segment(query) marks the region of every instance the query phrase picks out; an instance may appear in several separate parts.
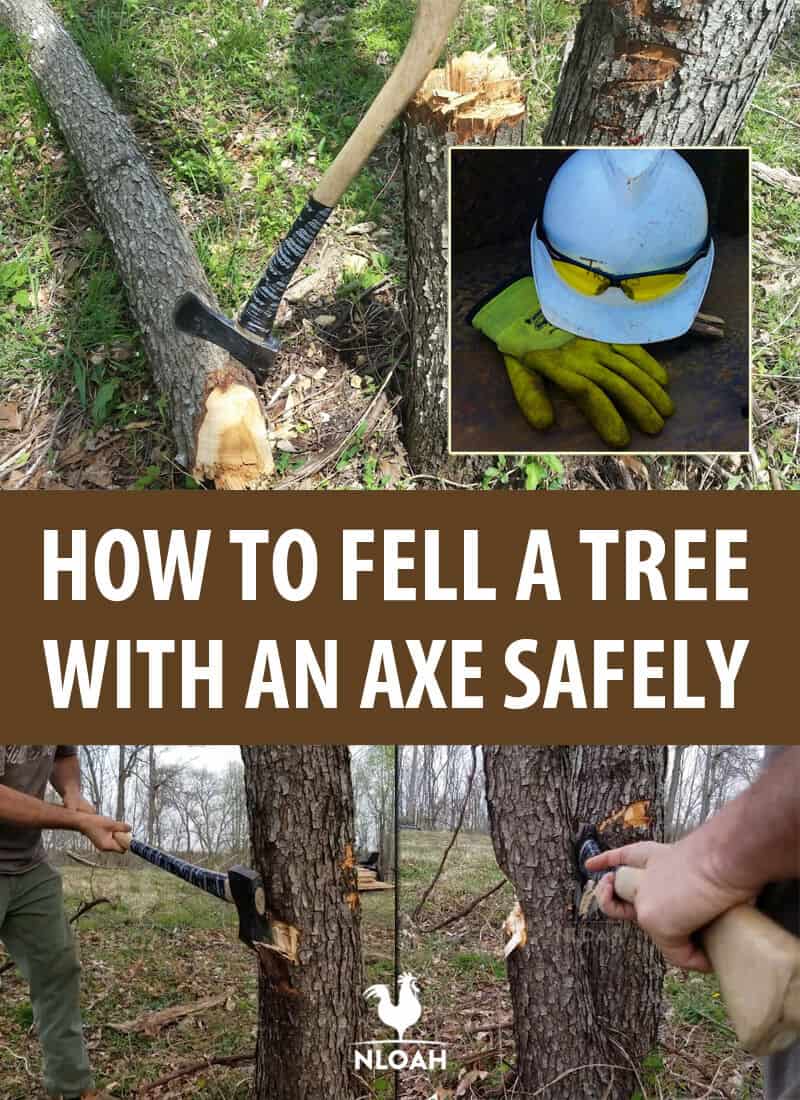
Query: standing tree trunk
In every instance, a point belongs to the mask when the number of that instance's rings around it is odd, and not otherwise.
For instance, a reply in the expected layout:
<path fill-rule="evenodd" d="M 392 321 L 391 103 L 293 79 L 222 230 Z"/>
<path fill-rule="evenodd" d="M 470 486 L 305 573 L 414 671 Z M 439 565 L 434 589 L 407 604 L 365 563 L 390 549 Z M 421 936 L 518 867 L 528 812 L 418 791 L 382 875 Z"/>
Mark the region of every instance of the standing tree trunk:
<path fill-rule="evenodd" d="M 158 783 L 155 750 L 155 746 L 151 745 L 148 748 L 148 793 L 147 816 L 147 843 L 153 845 L 156 841 L 156 821 L 157 791 Z"/>
<path fill-rule="evenodd" d="M 83 174 L 102 225 L 111 242 L 131 308 L 137 320 L 158 387 L 167 399 L 180 462 L 199 479 L 211 478 L 221 487 L 237 488 L 273 470 L 259 394 L 250 374 L 214 346 L 179 333 L 171 318 L 175 301 L 183 291 L 192 290 L 218 309 L 217 303 L 190 241 L 138 145 L 127 119 L 117 109 L 47 0 L 0 0 L 0 20 L 19 37 L 35 80 Z"/>
<path fill-rule="evenodd" d="M 128 776 L 126 752 L 127 746 L 120 745 L 118 749 L 118 761 L 117 766 L 116 789 L 115 818 L 118 821 L 125 821 L 125 807 L 126 801 L 125 796 L 126 784 Z"/>
<path fill-rule="evenodd" d="M 515 887 L 527 928 L 527 943 L 508 956 L 508 971 L 512 998 L 517 1056 L 517 1088 L 526 1094 L 542 1090 L 549 1100 L 628 1100 L 637 1085 L 630 1062 L 636 1066 L 656 1041 L 664 969 L 656 950 L 634 925 L 609 922 L 600 917 L 579 918 L 576 909 L 575 839 L 582 823 L 598 823 L 620 808 L 639 799 L 649 799 L 657 810 L 649 835 L 660 836 L 664 753 L 659 747 L 602 746 L 560 747 L 486 746 L 484 752 L 490 829 L 499 865 Z M 615 836 L 615 842 L 644 838 L 641 830 L 632 836 Z"/>
<path fill-rule="evenodd" d="M 677 0 L 590 0 L 584 6 L 572 48 L 563 69 L 552 113 L 543 137 L 545 144 L 591 144 L 720 145 L 733 143 L 779 37 L 792 10 L 793 0 L 736 0 L 708 0 L 704 3 L 688 3 Z"/>
<path fill-rule="evenodd" d="M 349 752 L 346 746 L 242 746 L 254 864 L 263 877 L 268 912 L 299 930 L 299 963 L 278 973 L 261 973 L 259 984 L 259 1024 L 254 1095 L 260 1100 L 305 1100 L 323 1095 L 328 1100 L 351 1100 L 357 1094 L 352 1086 L 353 1044 L 360 1039 L 363 983 L 359 901 L 354 850 L 354 817 Z"/>
<path fill-rule="evenodd" d="M 665 834 L 670 841 L 678 840 L 677 831 L 676 810 L 683 769 L 683 757 L 686 749 L 685 745 L 676 745 L 674 751 L 671 775 L 664 816 L 665 822 Z"/>
<path fill-rule="evenodd" d="M 448 233 L 448 148 L 456 144 L 521 145 L 524 139 L 525 105 L 519 80 L 515 79 L 504 57 L 470 53 L 451 61 L 445 70 L 435 70 L 427 79 L 406 112 L 402 156 L 405 185 L 405 213 L 408 262 L 409 365 L 404 381 L 406 444 L 411 462 L 416 471 L 463 482 L 479 478 L 489 460 L 448 455 Z"/>

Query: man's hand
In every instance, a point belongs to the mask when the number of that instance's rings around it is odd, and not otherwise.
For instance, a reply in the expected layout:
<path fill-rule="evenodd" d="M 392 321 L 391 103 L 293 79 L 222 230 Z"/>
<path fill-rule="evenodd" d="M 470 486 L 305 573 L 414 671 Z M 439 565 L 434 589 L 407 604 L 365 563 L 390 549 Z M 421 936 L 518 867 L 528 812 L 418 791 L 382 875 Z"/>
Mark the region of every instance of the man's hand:
<path fill-rule="evenodd" d="M 712 969 L 705 952 L 692 941 L 691 935 L 733 906 L 752 899 L 752 893 L 723 880 L 694 841 L 696 833 L 675 844 L 643 842 L 604 852 L 588 860 L 586 866 L 589 871 L 613 870 L 598 883 L 595 896 L 603 912 L 611 918 L 636 921 L 655 943 L 669 963 L 682 968 L 707 972 Z M 615 895 L 613 868 L 623 865 L 640 868 L 643 873 L 634 904 L 624 902 Z"/>
<path fill-rule="evenodd" d="M 126 849 L 119 844 L 114 837 L 114 833 L 131 833 L 131 825 L 92 812 L 90 813 L 81 813 L 78 826 L 81 833 L 89 839 L 97 850 L 123 853 Z"/>

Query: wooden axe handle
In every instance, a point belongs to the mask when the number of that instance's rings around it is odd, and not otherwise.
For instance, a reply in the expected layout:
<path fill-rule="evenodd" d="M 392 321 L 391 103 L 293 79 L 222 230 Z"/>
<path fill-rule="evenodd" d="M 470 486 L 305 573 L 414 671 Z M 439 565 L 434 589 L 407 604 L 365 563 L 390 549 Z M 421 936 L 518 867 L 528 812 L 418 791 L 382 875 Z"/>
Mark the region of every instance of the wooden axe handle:
<path fill-rule="evenodd" d="M 741 1046 L 752 1054 L 763 1056 L 785 1048 L 800 1037 L 800 940 L 751 905 L 738 905 L 718 917 L 701 932 L 702 945 L 717 974 L 722 994 Z M 621 865 L 615 872 L 615 892 L 624 900 L 634 903 L 643 871 Z"/>
<path fill-rule="evenodd" d="M 402 57 L 366 114 L 313 192 L 313 198 L 325 207 L 335 206 L 349 185 L 358 174 L 368 158 L 392 123 L 400 114 L 434 67 L 445 45 L 448 33 L 463 0 L 420 0 L 410 40 Z"/>

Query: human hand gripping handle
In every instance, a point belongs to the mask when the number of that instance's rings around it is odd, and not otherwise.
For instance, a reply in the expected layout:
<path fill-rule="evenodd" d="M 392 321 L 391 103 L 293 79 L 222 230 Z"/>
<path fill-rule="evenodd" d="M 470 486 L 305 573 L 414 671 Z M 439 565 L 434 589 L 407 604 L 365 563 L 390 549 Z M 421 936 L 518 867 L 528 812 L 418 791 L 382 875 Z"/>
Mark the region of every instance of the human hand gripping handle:
<path fill-rule="evenodd" d="M 783 1049 L 800 1038 L 800 940 L 750 905 L 741 903 L 732 905 L 699 930 L 698 937 L 719 981 L 721 992 L 741 1045 L 747 1051 L 762 1056 Z M 601 905 L 609 915 L 627 919 L 638 919 L 637 900 L 647 874 L 652 850 L 671 847 L 652 844 L 640 844 L 605 852 L 586 863 L 588 870 L 614 868 L 613 876 L 606 876 L 602 883 Z M 680 963 L 695 969 L 706 969 L 702 952 L 690 946 Z M 664 886 L 677 891 L 678 885 L 673 876 Z M 651 864 L 649 874 L 660 874 L 664 871 Z M 627 858 L 641 865 L 635 866 L 625 864 Z M 710 899 L 702 898 L 698 912 Z"/>
<path fill-rule="evenodd" d="M 107 851 L 120 853 L 126 851 L 126 843 L 130 835 L 130 825 L 98 814 L 90 806 L 90 813 L 82 809 L 76 810 L 79 820 L 78 827 L 80 832 L 87 837 L 98 851 Z"/>

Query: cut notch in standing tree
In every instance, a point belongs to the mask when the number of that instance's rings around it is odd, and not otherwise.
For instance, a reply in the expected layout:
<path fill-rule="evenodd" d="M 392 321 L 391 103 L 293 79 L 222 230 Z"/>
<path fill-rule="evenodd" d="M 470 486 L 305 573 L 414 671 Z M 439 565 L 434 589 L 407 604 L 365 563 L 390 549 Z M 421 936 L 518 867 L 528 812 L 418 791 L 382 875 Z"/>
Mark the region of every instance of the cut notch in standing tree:
<path fill-rule="evenodd" d="M 448 454 L 448 209 L 448 147 L 466 143 L 488 146 L 522 145 L 524 139 L 526 106 L 521 80 L 514 75 L 506 58 L 489 50 L 479 53 L 467 53 L 450 60 L 445 68 L 432 71 L 406 111 L 402 156 L 405 184 L 410 362 L 404 381 L 406 445 L 414 468 L 445 478 L 467 479 L 480 477 L 488 459 L 452 457 Z"/>

